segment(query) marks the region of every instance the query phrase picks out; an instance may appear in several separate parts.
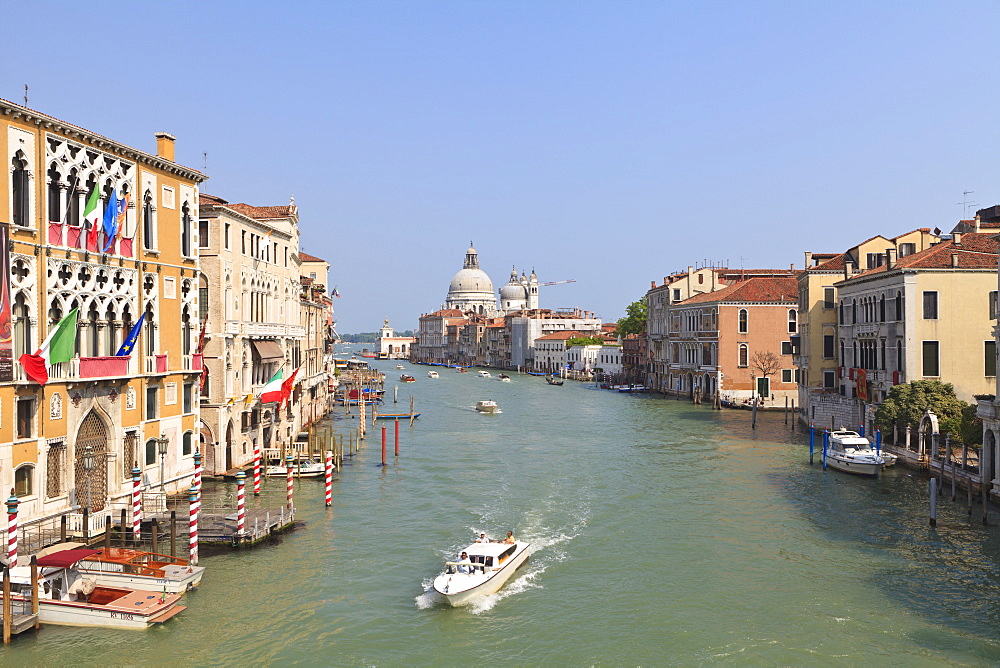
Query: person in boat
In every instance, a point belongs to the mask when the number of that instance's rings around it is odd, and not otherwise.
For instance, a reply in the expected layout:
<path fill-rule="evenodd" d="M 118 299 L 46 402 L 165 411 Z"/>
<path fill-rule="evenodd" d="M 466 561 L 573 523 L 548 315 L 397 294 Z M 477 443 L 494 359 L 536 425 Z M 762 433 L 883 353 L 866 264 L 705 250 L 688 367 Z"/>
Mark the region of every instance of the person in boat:
<path fill-rule="evenodd" d="M 456 567 L 456 572 L 464 574 L 470 574 L 473 568 L 468 556 L 467 552 L 463 551 L 460 556 L 461 561 Z"/>
<path fill-rule="evenodd" d="M 513 544 L 517 541 L 513 535 L 512 531 L 508 531 L 506 537 L 502 542 L 506 544 Z"/>
<path fill-rule="evenodd" d="M 487 543 L 491 542 L 489 538 L 487 537 L 485 533 L 480 533 L 480 536 L 474 541 L 477 543 Z"/>

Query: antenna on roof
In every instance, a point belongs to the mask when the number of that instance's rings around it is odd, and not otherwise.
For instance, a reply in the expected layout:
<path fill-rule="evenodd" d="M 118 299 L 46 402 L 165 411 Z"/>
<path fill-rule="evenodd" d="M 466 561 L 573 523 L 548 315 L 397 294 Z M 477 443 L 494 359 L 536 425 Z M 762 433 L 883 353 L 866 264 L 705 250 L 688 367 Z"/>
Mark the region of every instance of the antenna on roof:
<path fill-rule="evenodd" d="M 963 215 L 967 220 L 968 216 L 968 211 L 969 207 L 974 206 L 976 202 L 967 202 L 967 195 L 974 193 L 976 191 L 963 191 L 963 203 L 956 203 L 956 205 L 962 204 L 963 208 Z"/>
<path fill-rule="evenodd" d="M 203 172 L 207 172 L 207 152 L 203 152 Z"/>
<path fill-rule="evenodd" d="M 29 88 L 28 84 L 24 84 L 24 104 L 27 108 L 29 98 L 28 96 Z"/>

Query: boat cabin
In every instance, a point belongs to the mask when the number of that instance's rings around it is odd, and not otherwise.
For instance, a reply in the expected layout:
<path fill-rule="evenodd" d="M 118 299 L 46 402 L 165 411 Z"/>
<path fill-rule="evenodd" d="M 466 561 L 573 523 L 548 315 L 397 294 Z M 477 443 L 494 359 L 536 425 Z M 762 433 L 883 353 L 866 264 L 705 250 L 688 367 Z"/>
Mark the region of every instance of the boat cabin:
<path fill-rule="evenodd" d="M 501 567 L 517 550 L 517 544 L 494 543 L 476 543 L 465 550 L 473 567 L 473 572 L 481 573 Z M 447 562 L 447 573 L 455 573 L 456 566 L 459 562 Z"/>

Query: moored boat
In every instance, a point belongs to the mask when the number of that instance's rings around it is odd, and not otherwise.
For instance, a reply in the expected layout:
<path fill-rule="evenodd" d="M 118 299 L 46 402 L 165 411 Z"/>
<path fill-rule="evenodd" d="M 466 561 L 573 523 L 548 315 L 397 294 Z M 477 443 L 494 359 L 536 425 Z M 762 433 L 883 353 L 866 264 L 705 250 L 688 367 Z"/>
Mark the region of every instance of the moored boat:
<path fill-rule="evenodd" d="M 494 593 L 500 589 L 520 566 L 528 559 L 531 547 L 529 543 L 518 541 L 512 544 L 502 543 L 474 543 L 464 550 L 468 556 L 467 560 L 446 562 L 445 571 L 436 577 L 433 584 L 434 589 L 443 596 L 449 605 L 458 606 L 467 604 L 476 597 Z"/>
<path fill-rule="evenodd" d="M 378 420 L 403 420 L 411 418 L 411 414 L 407 413 L 376 413 L 374 417 Z M 412 416 L 415 419 L 420 417 L 421 413 L 414 413 Z"/>
<path fill-rule="evenodd" d="M 99 585 L 92 576 L 82 573 L 74 567 L 77 563 L 94 555 L 99 550 L 85 549 L 69 549 L 42 556 L 37 561 L 39 572 L 39 619 L 43 624 L 141 629 L 167 620 L 186 608 L 177 604 L 181 594 Z M 10 570 L 11 581 L 17 591 L 22 591 L 31 584 L 31 566 L 19 566 Z M 24 600 L 22 593 L 11 596 L 15 600 Z"/>
<path fill-rule="evenodd" d="M 293 476 L 304 478 L 319 477 L 325 475 L 325 462 L 318 459 L 306 458 L 298 460 L 294 460 L 292 466 Z M 276 458 L 269 458 L 264 473 L 266 476 L 277 477 L 283 477 L 287 476 L 287 463 L 278 457 Z"/>
<path fill-rule="evenodd" d="M 858 475 L 875 476 L 881 471 L 885 463 L 885 459 L 875 451 L 868 440 L 853 431 L 842 429 L 837 431 L 830 432 L 826 457 L 827 466 L 842 471 Z"/>
<path fill-rule="evenodd" d="M 477 402 L 475 409 L 480 412 L 487 413 L 495 413 L 499 411 L 499 406 L 495 401 L 491 400 L 482 400 Z"/>
<path fill-rule="evenodd" d="M 187 560 L 166 555 L 138 550 L 122 548 L 104 548 L 78 562 L 76 567 L 83 575 L 94 579 L 98 585 L 146 589 L 171 593 L 181 593 L 197 586 L 201 581 L 205 568 L 201 566 L 190 566 Z"/>

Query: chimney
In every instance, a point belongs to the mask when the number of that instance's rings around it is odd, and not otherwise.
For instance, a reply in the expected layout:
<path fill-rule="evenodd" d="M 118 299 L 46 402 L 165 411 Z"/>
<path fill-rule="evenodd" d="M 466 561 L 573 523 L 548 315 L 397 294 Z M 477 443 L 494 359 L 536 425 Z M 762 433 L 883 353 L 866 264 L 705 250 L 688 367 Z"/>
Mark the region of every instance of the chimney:
<path fill-rule="evenodd" d="M 651 281 L 651 289 L 655 289 L 657 286 L 656 282 L 655 281 Z"/>
<path fill-rule="evenodd" d="M 897 252 L 896 248 L 887 248 L 885 253 L 886 261 L 886 265 L 887 269 L 892 269 L 896 266 Z"/>
<path fill-rule="evenodd" d="M 808 269 L 812 264 L 812 252 L 807 251 L 804 253 L 805 257 L 805 267 Z"/>
<path fill-rule="evenodd" d="M 953 244 L 956 245 L 961 245 L 962 238 L 962 234 L 957 232 L 953 234 Z"/>
<path fill-rule="evenodd" d="M 957 253 L 952 253 L 951 256 L 951 266 L 957 268 L 959 265 L 959 254 Z"/>
<path fill-rule="evenodd" d="M 794 263 L 790 263 L 790 272 L 794 272 Z"/>
<path fill-rule="evenodd" d="M 163 132 L 159 132 L 154 134 L 157 144 L 157 155 L 162 158 L 174 163 L 175 155 L 175 137 L 169 133 Z"/>
<path fill-rule="evenodd" d="M 844 272 L 845 280 L 851 278 L 853 275 L 855 270 L 853 261 L 848 258 L 845 262 L 845 267 Z"/>

